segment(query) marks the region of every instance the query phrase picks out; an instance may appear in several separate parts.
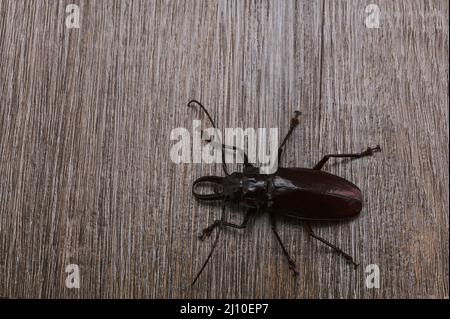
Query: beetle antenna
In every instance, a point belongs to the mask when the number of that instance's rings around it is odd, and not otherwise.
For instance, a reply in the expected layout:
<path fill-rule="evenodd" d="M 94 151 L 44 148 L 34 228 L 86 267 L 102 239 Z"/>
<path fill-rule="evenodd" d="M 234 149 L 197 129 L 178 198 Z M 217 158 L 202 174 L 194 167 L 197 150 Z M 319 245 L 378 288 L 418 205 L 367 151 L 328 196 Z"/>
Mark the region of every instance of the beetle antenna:
<path fill-rule="evenodd" d="M 190 104 L 194 103 L 198 104 L 202 110 L 207 116 L 211 124 L 216 131 L 217 129 L 215 123 L 209 113 L 203 105 L 198 101 L 194 99 L 190 101 L 187 103 L 188 107 L 192 107 L 192 105 Z M 220 140 L 220 142 L 222 145 L 222 165 L 225 175 L 229 175 L 228 172 L 227 166 L 225 162 L 225 146 Z M 203 136 L 203 132 L 202 130 L 202 134 Z"/>
<path fill-rule="evenodd" d="M 216 247 L 218 242 L 219 236 L 223 227 L 223 226 L 221 223 L 220 226 L 218 228 L 214 242 L 210 251 L 203 265 L 199 271 L 191 284 L 191 287 L 195 284 L 197 280 L 205 268 L 209 261 Z M 225 201 L 223 201 L 222 208 L 222 212 L 221 221 L 222 223 L 225 219 Z"/>

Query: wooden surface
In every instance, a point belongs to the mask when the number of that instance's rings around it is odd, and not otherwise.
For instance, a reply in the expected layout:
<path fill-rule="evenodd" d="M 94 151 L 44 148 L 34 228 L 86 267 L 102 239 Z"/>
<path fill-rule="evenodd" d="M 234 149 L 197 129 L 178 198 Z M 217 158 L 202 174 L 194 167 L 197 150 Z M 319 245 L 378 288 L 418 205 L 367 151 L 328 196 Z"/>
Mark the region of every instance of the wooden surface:
<path fill-rule="evenodd" d="M 67 29 L 65 7 L 71 1 L 0 1 L 0 297 L 21 297 L 223 298 L 437 298 L 448 297 L 449 248 L 448 133 L 448 1 L 105 1 L 75 1 L 81 8 L 81 29 Z M 294 279 L 271 231 L 267 216 L 254 220 L 246 231 L 226 230 L 209 266 L 192 290 L 188 285 L 210 251 L 212 241 L 198 242 L 196 235 L 221 214 L 219 207 L 196 202 L 191 195 L 192 180 L 206 174 L 222 174 L 220 165 L 171 163 L 169 156 L 171 130 L 176 127 L 190 128 L 199 114 L 185 107 L 190 98 L 200 99 L 210 110 L 220 127 L 278 127 L 284 136 L 293 110 L 302 110 L 300 125 L 289 142 L 282 165 L 310 167 L 328 152 L 358 152 L 370 145 L 380 144 L 384 152 L 356 161 L 330 161 L 324 169 L 357 183 L 364 193 L 364 208 L 359 218 L 347 223 L 315 225 L 316 232 L 351 253 L 362 264 L 356 271 L 341 258 L 318 242 L 310 239 L 300 222 L 282 221 L 279 232 L 299 267 L 300 277 Z M 365 266 L 376 263 L 380 269 L 380 289 L 369 289 L 365 285 Z M 78 264 L 81 272 L 81 289 L 66 289 L 67 264 Z M 381 11 L 380 29 L 366 28 L 367 4 L 377 3 Z M 240 221 L 244 211 L 231 206 L 227 211 L 229 220 Z"/>

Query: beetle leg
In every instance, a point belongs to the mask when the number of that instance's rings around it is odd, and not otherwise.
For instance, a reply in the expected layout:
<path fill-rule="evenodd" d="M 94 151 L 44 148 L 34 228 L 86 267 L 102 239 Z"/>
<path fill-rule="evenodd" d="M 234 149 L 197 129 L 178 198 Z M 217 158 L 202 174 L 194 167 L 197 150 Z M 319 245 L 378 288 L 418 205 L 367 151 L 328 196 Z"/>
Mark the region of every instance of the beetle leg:
<path fill-rule="evenodd" d="M 243 157 L 244 161 L 244 167 L 254 167 L 254 165 L 249 162 L 248 157 L 244 150 L 241 149 L 236 147 L 237 146 L 230 146 L 225 144 L 221 144 L 221 147 L 224 149 L 232 150 L 234 153 L 238 153 Z M 209 139 L 205 141 L 208 143 L 209 143 L 213 140 Z"/>
<path fill-rule="evenodd" d="M 227 222 L 219 220 L 215 220 L 214 223 L 207 227 L 207 228 L 203 229 L 202 234 L 198 236 L 200 240 L 204 240 L 206 237 L 210 236 L 211 232 L 217 227 L 221 225 L 227 227 L 235 228 L 240 229 L 246 228 L 248 222 L 251 216 L 254 212 L 254 210 L 253 209 L 249 209 L 244 217 L 243 221 L 240 225 Z"/>
<path fill-rule="evenodd" d="M 277 231 L 276 226 L 276 219 L 274 215 L 272 214 L 270 214 L 271 222 L 272 226 L 272 230 L 283 251 L 283 252 L 287 259 L 289 264 L 289 269 L 292 270 L 295 276 L 298 275 L 298 272 L 296 268 L 297 268 L 295 262 L 290 256 L 281 239 Z"/>
<path fill-rule="evenodd" d="M 221 143 L 223 144 L 218 144 L 218 143 L 215 145 L 220 145 L 224 150 L 227 149 L 233 151 L 235 154 L 238 153 L 243 157 L 244 161 L 244 167 L 254 167 L 254 165 L 250 163 L 249 162 L 248 157 L 246 153 L 243 149 L 238 148 L 235 146 L 231 146 Z M 210 138 L 208 139 L 204 139 L 204 131 L 202 130 L 200 130 L 201 138 L 202 140 L 203 138 L 206 143 L 210 143 L 214 141 Z"/>
<path fill-rule="evenodd" d="M 313 168 L 315 170 L 320 170 L 324 165 L 330 158 L 359 158 L 372 155 L 376 152 L 381 152 L 381 148 L 378 144 L 377 146 L 373 148 L 369 147 L 364 151 L 360 153 L 352 154 L 329 154 L 324 156 Z"/>
<path fill-rule="evenodd" d="M 313 231 L 311 226 L 309 222 L 306 222 L 307 228 L 308 226 L 309 235 L 314 238 L 320 241 L 326 245 L 332 248 L 337 252 L 342 255 L 345 259 L 352 263 L 355 267 L 356 268 L 359 264 L 354 261 L 352 256 L 351 256 L 343 251 L 338 247 L 332 244 L 326 240 L 315 234 L 315 232 Z"/>
<path fill-rule="evenodd" d="M 284 138 L 278 150 L 278 160 L 279 160 L 283 150 L 283 148 L 285 144 L 295 128 L 299 123 L 298 118 L 301 113 L 300 111 L 295 111 L 295 114 L 293 118 L 291 119 L 290 126 L 289 130 L 287 134 Z"/>
<path fill-rule="evenodd" d="M 209 261 L 217 245 L 220 233 L 222 229 L 222 227 L 220 227 L 217 233 L 214 241 L 210 251 L 206 259 L 201 268 L 194 279 L 191 284 L 191 286 L 193 286 L 205 268 Z M 222 204 L 222 208 L 221 219 L 223 222 L 225 215 L 225 200 L 223 200 Z"/>

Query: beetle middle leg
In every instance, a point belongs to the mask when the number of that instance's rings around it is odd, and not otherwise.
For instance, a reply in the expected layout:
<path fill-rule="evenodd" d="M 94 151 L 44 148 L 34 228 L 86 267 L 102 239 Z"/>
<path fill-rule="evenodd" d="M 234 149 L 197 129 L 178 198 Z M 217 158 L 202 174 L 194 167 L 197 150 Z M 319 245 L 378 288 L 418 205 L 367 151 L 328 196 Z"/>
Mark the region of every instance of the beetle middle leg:
<path fill-rule="evenodd" d="M 254 214 L 255 210 L 253 209 L 249 209 L 244 217 L 243 221 L 240 225 L 227 222 L 220 220 L 215 220 L 214 223 L 204 229 L 203 230 L 201 235 L 199 235 L 199 239 L 203 241 L 206 237 L 210 236 L 211 232 L 217 227 L 221 225 L 225 227 L 229 227 L 233 228 L 242 229 L 246 228 L 246 227 L 251 216 Z"/>
<path fill-rule="evenodd" d="M 359 264 L 354 261 L 353 258 L 353 257 L 346 253 L 340 248 L 332 244 L 326 240 L 319 236 L 315 234 L 309 222 L 306 222 L 306 223 L 309 233 L 310 236 L 320 241 L 326 245 L 332 248 L 337 252 L 342 255 L 345 259 L 352 263 L 355 267 L 356 268 Z"/>
<path fill-rule="evenodd" d="M 321 170 L 325 163 L 331 158 L 359 158 L 373 155 L 373 153 L 377 152 L 381 152 L 381 148 L 378 144 L 377 146 L 373 148 L 369 147 L 364 151 L 360 153 L 350 154 L 329 154 L 324 156 L 313 168 L 315 170 Z"/>
<path fill-rule="evenodd" d="M 295 262 L 290 256 L 281 239 L 277 231 L 276 226 L 276 217 L 272 214 L 270 214 L 271 223 L 273 232 L 283 251 L 283 252 L 287 259 L 289 264 L 289 269 L 291 269 L 293 271 L 294 275 L 298 275 L 298 272 L 296 268 L 297 268 Z"/>

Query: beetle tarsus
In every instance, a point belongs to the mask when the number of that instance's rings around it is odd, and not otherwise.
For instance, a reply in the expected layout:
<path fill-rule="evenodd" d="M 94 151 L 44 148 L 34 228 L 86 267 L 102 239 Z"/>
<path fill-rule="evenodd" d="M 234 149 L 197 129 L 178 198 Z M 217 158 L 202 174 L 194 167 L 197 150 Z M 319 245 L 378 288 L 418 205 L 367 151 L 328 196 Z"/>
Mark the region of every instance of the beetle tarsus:
<path fill-rule="evenodd" d="M 298 118 L 301 114 L 301 112 L 300 111 L 296 111 L 294 112 L 294 116 L 291 120 L 290 125 L 290 131 L 292 131 L 298 124 L 299 126 L 299 122 Z"/>
<path fill-rule="evenodd" d="M 197 237 L 202 241 L 211 235 L 211 234 L 214 229 L 215 228 L 220 225 L 221 222 L 217 220 L 214 223 L 202 230 L 202 233 Z"/>
<path fill-rule="evenodd" d="M 220 224 L 220 222 L 215 222 L 215 223 L 208 227 L 204 229 L 200 235 L 198 236 L 201 241 L 202 241 L 211 235 L 211 234 L 215 227 L 219 226 Z"/>
<path fill-rule="evenodd" d="M 297 267 L 294 260 L 290 258 L 288 261 L 289 265 L 289 269 L 293 271 L 293 275 L 296 276 L 299 274 L 298 269 L 297 271 Z"/>
<path fill-rule="evenodd" d="M 364 151 L 360 153 L 350 154 L 329 154 L 324 156 L 313 168 L 313 170 L 321 170 L 322 168 L 325 164 L 330 158 L 361 158 L 366 156 L 370 156 L 377 152 L 381 152 L 381 148 L 378 144 L 376 147 L 369 147 Z"/>
<path fill-rule="evenodd" d="M 279 160 L 283 151 L 283 148 L 288 139 L 291 135 L 296 126 L 300 125 L 299 124 L 299 122 L 298 117 L 302 114 L 300 111 L 296 110 L 294 113 L 294 117 L 292 118 L 291 118 L 289 131 L 288 132 L 286 136 L 284 138 L 278 150 L 278 160 Z"/>
<path fill-rule="evenodd" d="M 360 154 L 360 157 L 369 156 L 370 156 L 377 152 L 381 152 L 381 148 L 378 144 L 376 147 L 368 147 L 365 151 Z"/>
<path fill-rule="evenodd" d="M 204 241 L 206 237 L 209 237 L 210 235 L 210 233 L 206 234 L 207 233 L 202 233 L 198 235 L 198 238 L 200 241 Z"/>
<path fill-rule="evenodd" d="M 346 259 L 346 260 L 353 264 L 356 270 L 359 265 L 359 263 L 355 262 L 352 256 L 349 255 L 345 253 L 341 250 L 339 251 Z"/>

